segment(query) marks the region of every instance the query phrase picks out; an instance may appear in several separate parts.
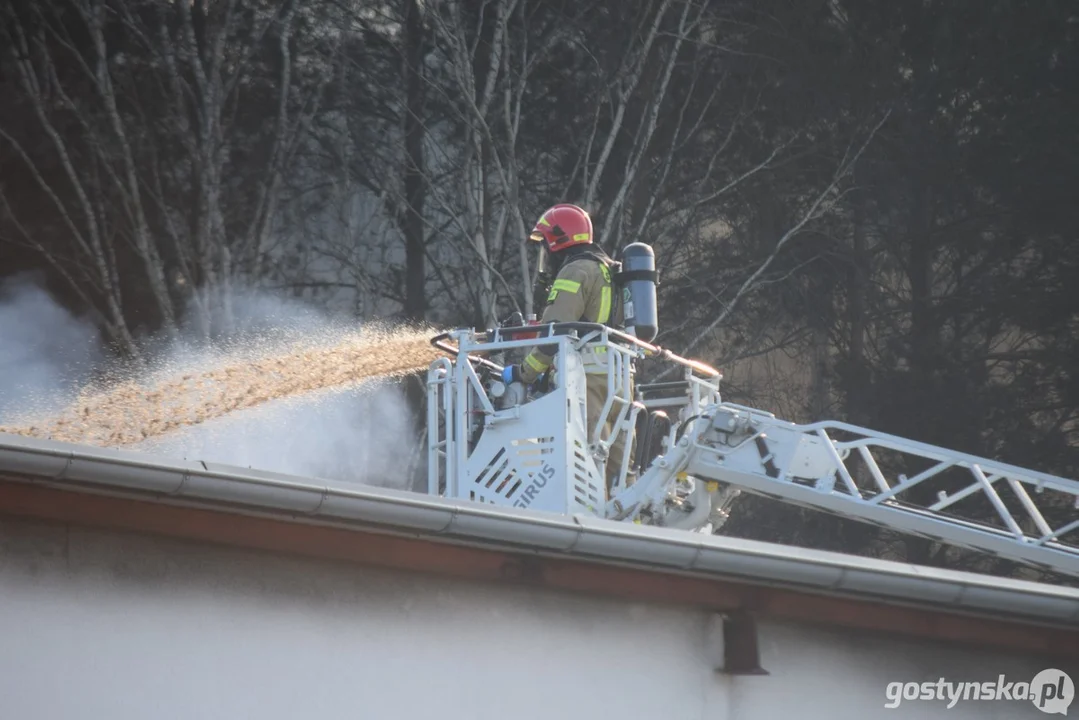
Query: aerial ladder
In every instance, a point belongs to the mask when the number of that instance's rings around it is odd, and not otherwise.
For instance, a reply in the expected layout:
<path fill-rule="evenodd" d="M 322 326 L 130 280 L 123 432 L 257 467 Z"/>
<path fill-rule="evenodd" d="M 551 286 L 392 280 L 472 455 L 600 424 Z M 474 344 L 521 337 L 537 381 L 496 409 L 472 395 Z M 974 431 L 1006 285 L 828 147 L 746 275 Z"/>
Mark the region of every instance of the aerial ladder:
<path fill-rule="evenodd" d="M 744 491 L 962 548 L 971 549 L 1079 579 L 1079 482 L 840 422 L 790 423 L 764 411 L 721 400 L 719 371 L 604 325 L 580 322 L 451 331 L 431 339 L 444 353 L 428 369 L 428 493 L 458 500 L 704 532 L 717 533 L 729 516 L 732 501 Z M 540 387 L 504 386 L 500 372 L 507 356 L 522 355 L 538 345 L 555 354 L 554 366 Z M 607 352 L 607 400 L 601 420 L 587 428 L 585 378 L 582 351 L 602 347 Z M 636 384 L 636 366 L 645 359 L 673 364 L 682 376 L 676 381 Z M 609 457 L 618 433 L 627 438 L 621 457 Z M 605 419 L 611 422 L 610 435 L 604 432 Z"/>

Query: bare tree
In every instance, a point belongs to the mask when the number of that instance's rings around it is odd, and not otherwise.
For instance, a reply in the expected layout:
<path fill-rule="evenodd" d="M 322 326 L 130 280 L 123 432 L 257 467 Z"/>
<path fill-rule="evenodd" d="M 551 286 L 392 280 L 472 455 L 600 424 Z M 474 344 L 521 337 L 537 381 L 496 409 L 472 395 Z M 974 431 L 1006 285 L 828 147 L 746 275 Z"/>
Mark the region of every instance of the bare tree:
<path fill-rule="evenodd" d="M 183 319 L 183 302 L 191 303 L 190 321 L 206 336 L 231 327 L 228 289 L 237 279 L 248 284 L 262 276 L 284 178 L 319 103 L 324 84 L 318 67 L 334 49 L 331 43 L 308 36 L 298 57 L 296 29 L 303 11 L 294 1 L 167 4 L 137 0 L 45 0 L 39 3 L 5 6 L 0 39 L 15 70 L 16 85 L 38 121 L 32 130 L 0 123 L 0 142 L 20 157 L 25 171 L 63 219 L 64 232 L 47 237 L 5 199 L 4 206 L 10 223 L 106 320 L 107 333 L 128 353 L 137 353 L 131 324 L 136 316 L 143 324 L 148 313 L 163 332 L 176 335 Z M 131 277 L 131 257 L 141 272 Z"/>
<path fill-rule="evenodd" d="M 800 216 L 778 239 L 768 255 L 742 282 L 729 301 L 722 304 L 722 308 L 685 346 L 681 353 L 687 354 L 709 338 L 718 327 L 727 320 L 743 300 L 762 286 L 762 277 L 779 256 L 807 225 L 832 209 L 842 196 L 841 183 L 851 172 L 880 129 L 892 112 L 887 110 L 857 146 L 852 142 L 827 185 L 811 198 Z M 668 369 L 658 374 L 659 378 L 668 376 L 672 371 Z"/>
<path fill-rule="evenodd" d="M 512 306 L 522 297 L 525 312 L 532 312 L 531 274 L 523 240 L 527 232 L 522 207 L 529 199 L 539 208 L 555 202 L 574 199 L 596 213 L 601 242 L 613 247 L 623 238 L 627 205 L 632 201 L 638 218 L 629 232 L 644 233 L 667 188 L 667 182 L 681 155 L 693 152 L 692 143 L 705 126 L 719 89 L 713 88 L 704 101 L 692 102 L 703 74 L 692 73 L 689 82 L 672 83 L 686 40 L 700 35 L 708 2 L 666 0 L 636 4 L 632 22 L 622 23 L 617 34 L 598 36 L 608 29 L 602 23 L 620 8 L 601 1 L 579 5 L 582 22 L 572 22 L 535 1 L 500 0 L 484 3 L 479 13 L 467 14 L 461 2 L 437 2 L 431 22 L 444 49 L 449 85 L 441 90 L 456 110 L 464 140 L 457 155 L 447 151 L 445 161 L 461 171 L 459 183 L 439 193 L 441 207 L 468 241 L 469 255 L 478 264 L 484 320 L 493 322 L 498 289 L 505 289 Z M 557 104 L 558 112 L 551 113 L 542 90 L 565 56 L 579 57 L 590 75 L 564 78 L 566 84 L 577 83 L 577 102 Z M 542 166 L 557 168 L 576 158 L 569 173 L 558 178 L 559 196 L 551 196 L 551 183 L 522 182 L 522 162 L 535 175 Z M 531 114 L 554 121 L 537 135 L 524 131 L 521 118 Z M 508 254 L 516 258 L 517 291 L 512 292 L 499 260 Z M 562 129 L 580 126 L 589 117 L 590 132 L 566 137 Z M 505 253 L 502 236 L 511 227 L 516 253 Z M 599 122 L 607 110 L 611 121 Z"/>
<path fill-rule="evenodd" d="M 442 91 L 457 100 L 449 105 L 456 108 L 463 135 L 460 151 L 450 161 L 460 169 L 451 192 L 438 194 L 440 207 L 467 241 L 478 268 L 480 318 L 491 327 L 496 321 L 498 295 L 496 283 L 506 290 L 510 300 L 516 304 L 515 294 L 496 264 L 507 222 L 512 220 L 521 233 L 524 225 L 518 203 L 517 170 L 515 163 L 516 128 L 527 70 L 522 68 L 516 73 L 511 69 L 514 57 L 510 50 L 510 20 L 521 4 L 521 0 L 498 0 L 485 4 L 479 13 L 479 28 L 466 27 L 466 11 L 460 2 L 448 0 L 437 4 L 431 19 L 436 36 L 443 46 L 451 83 Z M 492 3 L 494 14 L 492 36 L 484 52 L 478 38 L 485 32 L 486 12 Z M 492 179 L 500 185 L 502 205 L 495 220 L 493 205 L 497 204 L 489 184 Z M 523 253 L 518 256 L 522 264 L 521 277 L 528 281 L 527 258 Z M 522 287 L 526 312 L 531 310 L 530 293 Z M 509 135 L 503 145 L 496 136 L 498 129 Z M 486 67 L 486 74 L 477 78 L 476 67 Z M 528 62 L 526 45 L 524 61 Z"/>

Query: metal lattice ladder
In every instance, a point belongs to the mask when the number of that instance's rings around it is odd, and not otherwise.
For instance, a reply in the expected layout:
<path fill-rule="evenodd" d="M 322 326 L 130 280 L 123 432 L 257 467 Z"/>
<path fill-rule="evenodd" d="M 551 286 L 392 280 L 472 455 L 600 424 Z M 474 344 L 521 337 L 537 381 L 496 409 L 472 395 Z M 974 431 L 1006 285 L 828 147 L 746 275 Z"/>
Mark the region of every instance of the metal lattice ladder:
<path fill-rule="evenodd" d="M 1048 570 L 1079 577 L 1079 482 L 843 423 L 828 421 L 797 426 L 764 412 L 729 404 L 720 404 L 683 441 L 686 471 L 691 475 L 729 483 L 753 492 L 953 545 L 1004 557 Z"/>

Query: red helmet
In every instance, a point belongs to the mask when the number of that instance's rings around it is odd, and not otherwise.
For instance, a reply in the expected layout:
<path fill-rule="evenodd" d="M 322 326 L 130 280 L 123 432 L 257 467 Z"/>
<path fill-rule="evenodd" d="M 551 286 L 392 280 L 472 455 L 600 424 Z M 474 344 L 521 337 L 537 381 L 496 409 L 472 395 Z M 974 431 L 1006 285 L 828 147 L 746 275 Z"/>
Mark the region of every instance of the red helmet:
<path fill-rule="evenodd" d="M 578 206 L 570 204 L 558 204 L 545 211 L 530 234 L 529 239 L 538 242 L 546 242 L 547 248 L 550 252 L 556 252 L 573 245 L 593 243 L 593 227 L 589 214 Z"/>

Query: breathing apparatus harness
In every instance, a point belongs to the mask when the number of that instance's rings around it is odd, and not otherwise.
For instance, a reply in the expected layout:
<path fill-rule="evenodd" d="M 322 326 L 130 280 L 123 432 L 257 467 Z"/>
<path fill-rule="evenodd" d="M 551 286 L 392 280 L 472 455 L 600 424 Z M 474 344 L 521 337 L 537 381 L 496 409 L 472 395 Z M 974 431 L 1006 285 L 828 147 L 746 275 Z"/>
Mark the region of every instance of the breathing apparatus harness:
<path fill-rule="evenodd" d="M 540 308 L 546 305 L 552 285 L 559 271 L 566 263 L 586 258 L 599 262 L 611 270 L 612 290 L 622 303 L 623 319 L 619 329 L 650 343 L 658 332 L 658 307 L 656 292 L 659 283 L 653 249 L 645 243 L 633 243 L 623 248 L 619 260 L 613 259 L 599 247 L 593 244 L 570 247 L 557 253 L 551 253 L 545 246 L 541 246 L 535 283 L 533 289 L 533 307 Z"/>

